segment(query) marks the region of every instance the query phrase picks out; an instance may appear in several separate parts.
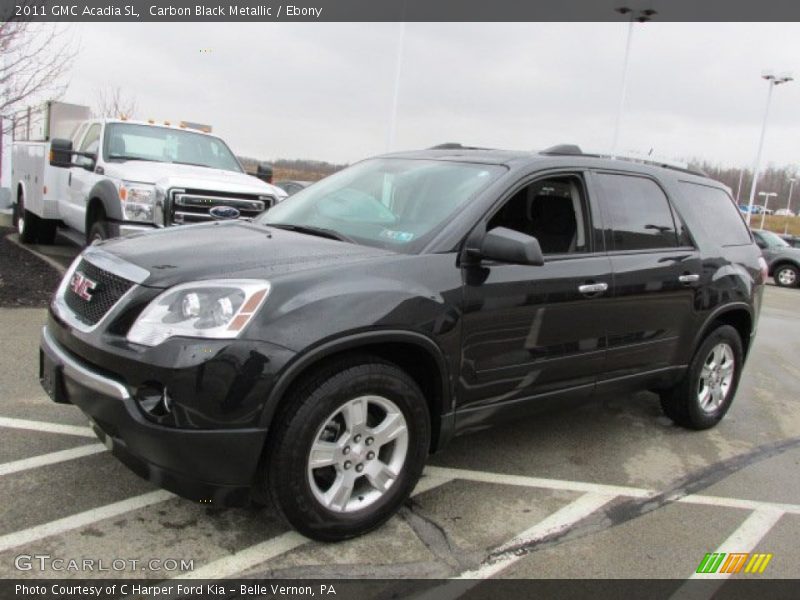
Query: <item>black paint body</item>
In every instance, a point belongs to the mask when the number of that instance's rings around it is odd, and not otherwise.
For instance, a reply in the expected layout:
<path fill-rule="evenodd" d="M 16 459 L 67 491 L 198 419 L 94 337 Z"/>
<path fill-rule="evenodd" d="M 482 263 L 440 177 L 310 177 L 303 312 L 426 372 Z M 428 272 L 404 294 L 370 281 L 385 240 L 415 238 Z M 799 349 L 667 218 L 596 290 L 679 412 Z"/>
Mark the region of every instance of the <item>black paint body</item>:
<path fill-rule="evenodd" d="M 208 224 L 155 232 L 103 243 L 103 249 L 152 273 L 127 300 L 124 310 L 108 325 L 86 334 L 71 327 L 51 312 L 47 328 L 58 344 L 81 363 L 125 385 L 132 393 L 151 384 L 168 387 L 174 403 L 174 424 L 160 425 L 147 418 L 134 401 L 111 400 L 71 382 L 64 399 L 81 407 L 114 442 L 114 452 L 140 474 L 189 497 L 234 504 L 244 501 L 256 474 L 275 411 L 294 382 L 321 361 L 341 352 L 366 351 L 396 358 L 401 364 L 419 365 L 414 376 L 424 380 L 435 428 L 433 452 L 455 435 L 485 427 L 502 420 L 606 393 L 663 387 L 679 380 L 709 324 L 722 317 L 742 326 L 746 345 L 756 327 L 763 283 L 756 244 L 722 249 L 686 222 L 690 236 L 686 246 L 667 250 L 613 252 L 604 220 L 602 191 L 595 184 L 596 172 L 640 174 L 657 182 L 675 206 L 681 180 L 721 187 L 718 183 L 682 171 L 582 156 L 558 156 L 492 151 L 433 150 L 397 156 L 503 165 L 506 172 L 449 221 L 419 254 L 403 254 L 242 222 Z M 586 185 L 591 253 L 548 257 L 543 267 L 467 261 L 464 247 L 484 230 L 488 215 L 519 187 L 540 176 L 560 173 L 580 174 Z M 273 286 L 266 303 L 237 340 L 173 338 L 152 349 L 130 343 L 124 335 L 143 307 L 166 287 L 190 281 L 227 277 L 268 279 Z M 577 287 L 587 282 L 607 282 L 607 292 L 593 296 L 582 295 Z M 687 285 L 677 279 L 683 273 L 699 273 L 699 281 Z"/>

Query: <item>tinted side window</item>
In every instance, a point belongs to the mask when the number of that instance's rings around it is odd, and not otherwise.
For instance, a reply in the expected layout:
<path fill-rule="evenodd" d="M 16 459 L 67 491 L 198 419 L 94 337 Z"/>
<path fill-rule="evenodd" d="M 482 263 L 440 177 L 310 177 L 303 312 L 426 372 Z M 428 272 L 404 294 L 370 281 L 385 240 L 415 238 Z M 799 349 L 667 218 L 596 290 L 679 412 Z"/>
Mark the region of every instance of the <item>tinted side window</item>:
<path fill-rule="evenodd" d="M 606 226 L 611 229 L 611 245 L 613 250 L 640 250 L 675 247 L 679 244 L 667 196 L 654 181 L 642 177 L 600 173 L 597 178 L 602 189 L 605 212 L 609 220 Z"/>
<path fill-rule="evenodd" d="M 715 243 L 721 246 L 744 245 L 750 244 L 751 240 L 745 224 L 732 198 L 723 189 L 686 182 L 679 182 L 683 197 L 675 199 L 676 206 L 681 214 L 687 219 L 689 227 L 692 231 L 696 230 Z"/>
<path fill-rule="evenodd" d="M 586 232 L 586 202 L 581 179 L 576 176 L 560 176 L 537 180 L 517 191 L 490 220 L 487 226 L 487 230 L 497 227 L 503 227 L 515 230 L 537 238 L 543 254 L 563 254 L 585 252 L 589 250 Z"/>

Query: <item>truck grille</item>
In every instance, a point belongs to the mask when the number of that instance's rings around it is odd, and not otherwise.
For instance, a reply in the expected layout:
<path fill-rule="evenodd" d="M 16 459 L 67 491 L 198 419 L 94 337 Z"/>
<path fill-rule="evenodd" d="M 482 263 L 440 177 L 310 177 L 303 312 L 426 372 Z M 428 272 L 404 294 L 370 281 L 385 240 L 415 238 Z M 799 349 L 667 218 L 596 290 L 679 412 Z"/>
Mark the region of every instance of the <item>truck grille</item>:
<path fill-rule="evenodd" d="M 170 212 L 171 222 L 177 224 L 205 222 L 216 219 L 210 212 L 214 207 L 232 207 L 239 211 L 239 218 L 251 218 L 256 216 L 273 205 L 276 201 L 272 196 L 240 195 L 192 190 L 172 190 L 170 194 L 171 200 L 171 208 Z"/>
<path fill-rule="evenodd" d="M 72 282 L 68 283 L 64 293 L 64 301 L 79 321 L 87 325 L 96 325 L 122 297 L 129 290 L 134 286 L 134 282 L 123 278 L 104 270 L 85 260 L 81 261 L 72 276 Z M 94 286 L 84 287 L 86 292 L 83 297 L 76 292 L 73 282 L 80 281 L 80 277 L 87 279 Z M 88 295 L 88 300 L 84 297 Z"/>

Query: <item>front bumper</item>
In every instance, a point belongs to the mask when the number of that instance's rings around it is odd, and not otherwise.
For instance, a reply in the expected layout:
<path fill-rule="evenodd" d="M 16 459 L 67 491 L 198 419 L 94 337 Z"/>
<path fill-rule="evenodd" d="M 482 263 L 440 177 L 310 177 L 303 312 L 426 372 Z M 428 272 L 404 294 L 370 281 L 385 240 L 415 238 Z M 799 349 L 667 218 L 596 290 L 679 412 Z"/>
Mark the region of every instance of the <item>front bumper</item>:
<path fill-rule="evenodd" d="M 140 476 L 166 489 L 193 500 L 227 506 L 247 504 L 266 438 L 266 429 L 251 428 L 203 429 L 183 429 L 158 425 L 145 418 L 128 388 L 123 382 L 100 373 L 64 348 L 45 326 L 42 335 L 40 350 L 40 379 L 44 388 L 54 401 L 75 404 L 88 416 L 95 431 L 115 456 Z"/>

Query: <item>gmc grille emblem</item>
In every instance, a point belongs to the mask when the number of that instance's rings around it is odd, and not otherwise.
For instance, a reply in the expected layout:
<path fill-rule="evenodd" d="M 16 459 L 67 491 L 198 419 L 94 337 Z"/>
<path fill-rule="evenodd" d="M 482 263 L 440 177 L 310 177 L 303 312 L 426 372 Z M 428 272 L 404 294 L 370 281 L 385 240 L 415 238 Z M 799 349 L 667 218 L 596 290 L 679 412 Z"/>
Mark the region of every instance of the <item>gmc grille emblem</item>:
<path fill-rule="evenodd" d="M 70 284 L 70 288 L 74 293 L 87 302 L 93 298 L 91 292 L 96 288 L 96 282 L 88 278 L 82 273 L 82 272 L 78 271 L 73 274 Z"/>

